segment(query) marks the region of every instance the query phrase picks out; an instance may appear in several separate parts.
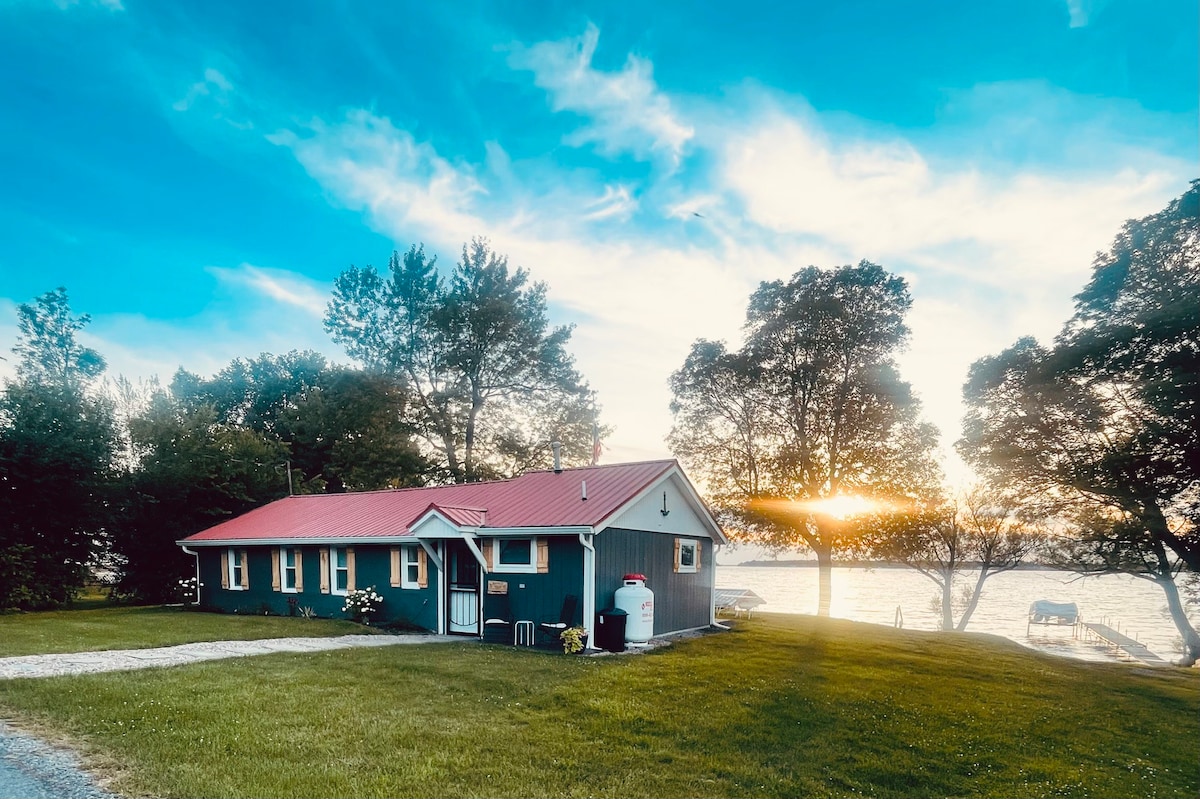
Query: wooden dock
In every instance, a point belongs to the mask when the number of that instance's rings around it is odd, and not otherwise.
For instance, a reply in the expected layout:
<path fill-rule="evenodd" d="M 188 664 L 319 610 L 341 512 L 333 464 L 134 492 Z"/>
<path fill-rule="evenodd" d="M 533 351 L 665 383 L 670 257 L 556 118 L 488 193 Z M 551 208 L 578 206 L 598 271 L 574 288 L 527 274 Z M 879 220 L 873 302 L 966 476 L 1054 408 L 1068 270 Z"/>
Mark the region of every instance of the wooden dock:
<path fill-rule="evenodd" d="M 1084 622 L 1079 622 L 1078 627 L 1082 629 L 1086 637 L 1093 637 L 1103 641 L 1120 652 L 1149 665 L 1169 665 L 1167 662 L 1152 652 L 1144 645 L 1104 624 Z"/>

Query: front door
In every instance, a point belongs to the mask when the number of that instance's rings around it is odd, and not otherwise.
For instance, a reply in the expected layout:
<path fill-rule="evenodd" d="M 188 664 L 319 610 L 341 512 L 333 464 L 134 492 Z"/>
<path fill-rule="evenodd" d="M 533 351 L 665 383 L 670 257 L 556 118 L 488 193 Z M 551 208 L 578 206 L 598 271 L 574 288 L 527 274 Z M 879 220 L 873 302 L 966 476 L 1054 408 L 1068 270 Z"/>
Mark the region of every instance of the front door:
<path fill-rule="evenodd" d="M 478 562 L 464 541 L 455 539 L 447 539 L 446 544 L 447 592 L 448 622 L 447 633 L 479 635 L 479 626 L 480 569 Z"/>

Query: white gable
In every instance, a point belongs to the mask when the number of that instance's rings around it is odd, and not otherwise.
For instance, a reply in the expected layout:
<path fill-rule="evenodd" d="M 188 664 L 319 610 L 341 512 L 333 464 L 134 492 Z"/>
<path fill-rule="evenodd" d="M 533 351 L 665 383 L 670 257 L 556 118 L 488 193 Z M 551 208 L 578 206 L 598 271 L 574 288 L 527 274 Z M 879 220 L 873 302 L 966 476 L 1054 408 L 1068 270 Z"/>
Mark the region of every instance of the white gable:
<path fill-rule="evenodd" d="M 413 535 L 420 538 L 462 538 L 462 531 L 443 516 L 435 510 L 430 510 L 415 522 L 410 529 Z"/>
<path fill-rule="evenodd" d="M 630 504 L 620 510 L 604 522 L 603 527 L 607 527 L 660 532 L 691 537 L 712 538 L 721 542 L 719 529 L 714 530 L 715 523 L 694 497 L 693 492 L 677 472 L 671 472 Z M 667 515 L 663 515 L 664 503 L 664 493 Z"/>

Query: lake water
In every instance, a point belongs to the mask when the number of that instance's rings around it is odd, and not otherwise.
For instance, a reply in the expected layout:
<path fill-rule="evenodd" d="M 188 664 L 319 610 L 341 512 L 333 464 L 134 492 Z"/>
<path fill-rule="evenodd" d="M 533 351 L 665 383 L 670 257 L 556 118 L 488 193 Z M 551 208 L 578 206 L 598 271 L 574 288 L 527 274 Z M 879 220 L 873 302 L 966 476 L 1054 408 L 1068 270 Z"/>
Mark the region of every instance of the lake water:
<path fill-rule="evenodd" d="M 1030 569 L 1005 572 L 989 577 L 966 631 L 997 634 L 1034 649 L 1089 660 L 1114 660 L 1118 657 L 1100 645 L 1072 637 L 1072 626 L 1027 626 L 1029 605 L 1037 599 L 1076 603 L 1083 621 L 1104 623 L 1137 640 L 1165 660 L 1174 661 L 1181 652 L 1180 638 L 1169 614 L 1163 592 L 1157 585 L 1125 574 L 1082 578 L 1072 573 L 1053 570 Z M 910 568 L 863 568 L 835 567 L 832 571 L 831 617 L 893 626 L 898 606 L 902 611 L 905 629 L 936 630 L 940 626 L 940 611 L 931 607 L 931 600 L 939 594 L 935 583 Z M 818 600 L 818 569 L 810 567 L 720 566 L 717 570 L 717 587 L 751 589 L 768 603 L 757 611 L 815 614 Z M 964 576 L 973 584 L 976 574 L 965 571 Z M 1193 614 L 1193 625 L 1200 624 L 1200 618 Z"/>

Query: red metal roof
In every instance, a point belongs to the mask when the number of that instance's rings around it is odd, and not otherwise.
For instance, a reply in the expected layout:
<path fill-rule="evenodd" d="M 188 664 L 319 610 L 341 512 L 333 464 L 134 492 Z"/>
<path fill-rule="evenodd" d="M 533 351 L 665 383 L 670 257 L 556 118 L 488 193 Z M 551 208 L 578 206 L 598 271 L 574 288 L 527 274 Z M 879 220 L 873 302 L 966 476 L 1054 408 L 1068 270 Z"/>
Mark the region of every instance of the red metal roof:
<path fill-rule="evenodd" d="M 487 528 L 597 526 L 679 464 L 674 459 L 549 471 L 531 472 L 510 480 L 356 493 L 300 495 L 281 499 L 183 539 L 185 544 L 264 539 L 353 539 L 408 536 L 409 525 L 433 507 L 460 526 L 479 526 L 482 521 Z M 587 500 L 582 499 L 582 483 L 586 483 Z"/>

